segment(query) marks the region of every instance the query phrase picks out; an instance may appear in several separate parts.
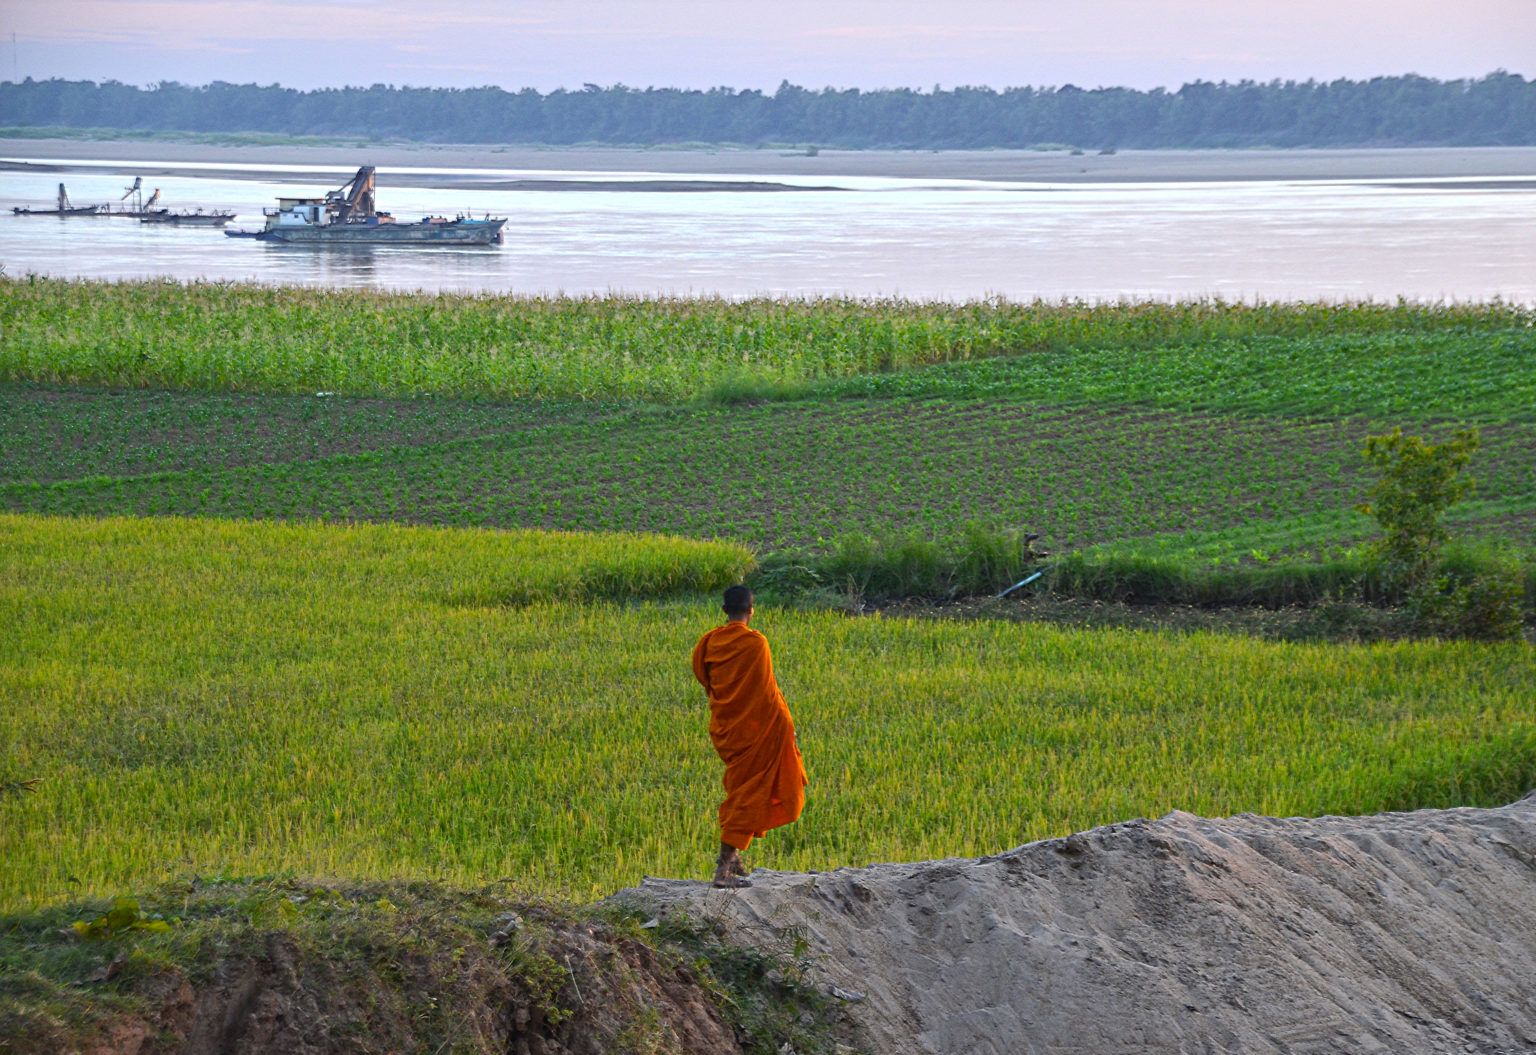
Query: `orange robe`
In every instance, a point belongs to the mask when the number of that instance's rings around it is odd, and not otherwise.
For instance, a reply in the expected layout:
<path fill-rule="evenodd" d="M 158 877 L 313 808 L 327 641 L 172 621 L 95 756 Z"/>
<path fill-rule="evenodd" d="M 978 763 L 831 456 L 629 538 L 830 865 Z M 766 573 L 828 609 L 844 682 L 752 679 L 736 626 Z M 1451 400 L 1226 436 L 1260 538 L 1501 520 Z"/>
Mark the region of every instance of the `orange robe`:
<path fill-rule="evenodd" d="M 705 633 L 691 654 L 695 676 L 708 693 L 711 712 L 709 732 L 716 751 L 727 766 L 723 780 L 726 797 L 719 807 L 721 841 L 744 851 L 753 837 L 796 820 L 802 812 L 807 777 L 796 741 L 792 716 L 774 678 L 767 638 L 740 622 L 731 622 Z"/>

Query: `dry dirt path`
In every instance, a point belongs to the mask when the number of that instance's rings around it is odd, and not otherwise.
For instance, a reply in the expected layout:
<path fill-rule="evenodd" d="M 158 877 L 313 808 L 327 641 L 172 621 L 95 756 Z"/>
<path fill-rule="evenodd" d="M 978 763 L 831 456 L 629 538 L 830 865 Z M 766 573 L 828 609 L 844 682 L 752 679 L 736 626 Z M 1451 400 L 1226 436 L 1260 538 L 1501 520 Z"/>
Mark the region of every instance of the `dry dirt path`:
<path fill-rule="evenodd" d="M 755 872 L 751 889 L 721 893 L 695 881 L 651 879 L 621 896 L 723 918 L 738 939 L 760 944 L 803 930 L 823 984 L 861 996 L 847 1006 L 879 1055 L 908 1053 L 1333 1052 L 1529 1052 L 1536 1045 L 1536 801 L 1536 792 L 1511 806 L 1358 817 L 1205 819 L 1176 811 L 1156 821 L 1134 820 L 1025 846 L 996 856 L 807 873 Z"/>

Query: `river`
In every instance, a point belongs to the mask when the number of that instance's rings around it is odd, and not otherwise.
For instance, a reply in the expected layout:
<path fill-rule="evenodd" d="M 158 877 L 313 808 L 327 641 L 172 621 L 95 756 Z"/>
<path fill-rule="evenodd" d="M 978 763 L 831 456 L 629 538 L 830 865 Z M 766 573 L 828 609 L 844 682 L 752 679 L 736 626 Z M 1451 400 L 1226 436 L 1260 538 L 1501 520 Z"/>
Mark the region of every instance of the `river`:
<path fill-rule="evenodd" d="M 645 154 L 614 156 L 641 163 L 610 169 L 452 164 L 381 166 L 378 205 L 403 220 L 463 213 L 509 217 L 503 245 L 482 248 L 309 248 L 230 239 L 217 230 L 144 225 L 130 219 L 0 215 L 0 262 L 6 273 L 111 279 L 158 277 L 366 288 L 520 293 L 895 297 L 958 300 L 988 297 L 1107 300 L 1138 298 L 1510 300 L 1536 304 L 1536 172 L 1486 175 L 1143 180 L 985 179 L 806 171 L 761 152 L 761 170 L 680 171 L 677 159 L 647 169 Z M 350 177 L 347 165 L 37 156 L 36 151 L 7 157 L 0 142 L 0 204 L 49 207 L 61 179 L 75 204 L 117 202 L 135 173 L 172 208 L 235 209 L 233 228 L 254 229 L 278 195 L 319 195 Z"/>

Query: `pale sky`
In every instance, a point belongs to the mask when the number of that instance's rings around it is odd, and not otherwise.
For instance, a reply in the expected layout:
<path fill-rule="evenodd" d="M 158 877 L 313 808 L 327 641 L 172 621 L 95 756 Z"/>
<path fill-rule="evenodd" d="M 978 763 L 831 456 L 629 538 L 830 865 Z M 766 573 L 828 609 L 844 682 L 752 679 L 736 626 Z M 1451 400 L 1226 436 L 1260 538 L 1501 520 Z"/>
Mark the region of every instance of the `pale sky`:
<path fill-rule="evenodd" d="M 306 88 L 380 83 L 423 86 L 579 89 L 583 84 L 774 89 L 782 79 L 807 87 L 1060 86 L 1177 87 L 1190 80 L 1356 79 L 1413 72 L 1438 78 L 1477 77 L 1499 68 L 1536 76 L 1536 0 L 997 0 L 763 0 L 757 4 L 700 0 L 0 0 L 0 80 L 25 77 L 203 84 L 215 80 Z"/>

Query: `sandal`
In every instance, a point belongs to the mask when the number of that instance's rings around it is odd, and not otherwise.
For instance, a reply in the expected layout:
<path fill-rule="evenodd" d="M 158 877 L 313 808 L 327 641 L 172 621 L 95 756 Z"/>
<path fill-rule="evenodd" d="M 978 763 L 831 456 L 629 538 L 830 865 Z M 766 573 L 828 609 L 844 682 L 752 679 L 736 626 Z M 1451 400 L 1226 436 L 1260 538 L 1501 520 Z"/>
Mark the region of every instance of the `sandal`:
<path fill-rule="evenodd" d="M 738 854 L 733 852 L 729 857 L 723 855 L 717 859 L 711 886 L 717 889 L 738 889 L 752 886 L 751 882 L 741 877 L 747 874 Z"/>

